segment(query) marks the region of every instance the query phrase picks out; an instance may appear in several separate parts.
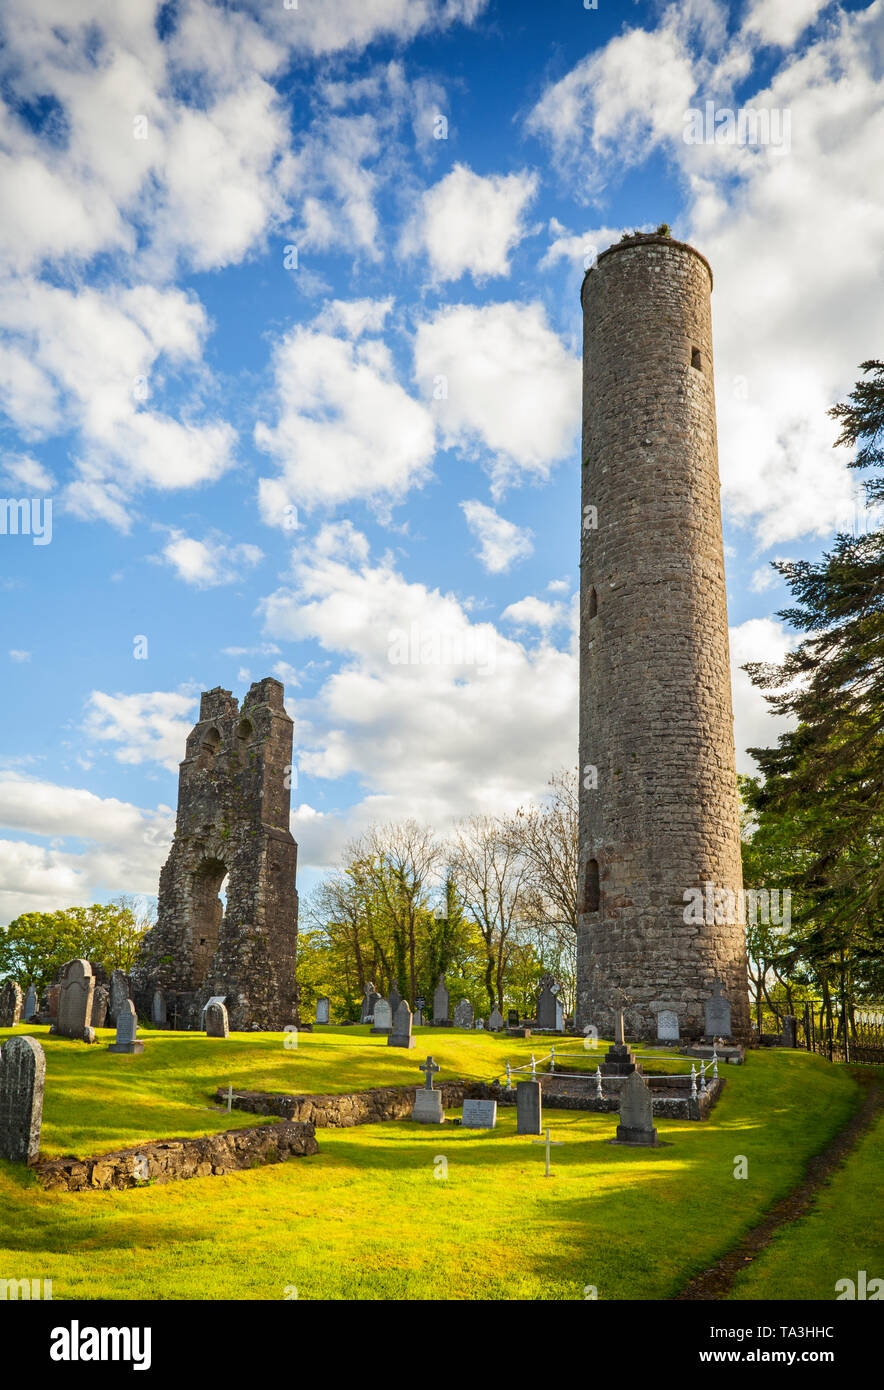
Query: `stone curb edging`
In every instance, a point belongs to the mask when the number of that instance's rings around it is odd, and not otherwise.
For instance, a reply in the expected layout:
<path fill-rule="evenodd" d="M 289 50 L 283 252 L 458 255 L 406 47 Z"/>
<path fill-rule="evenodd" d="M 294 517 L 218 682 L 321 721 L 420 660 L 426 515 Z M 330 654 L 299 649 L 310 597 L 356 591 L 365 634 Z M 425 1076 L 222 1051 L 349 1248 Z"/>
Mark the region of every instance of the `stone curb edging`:
<path fill-rule="evenodd" d="M 161 1184 L 190 1178 L 217 1175 L 283 1161 L 291 1157 L 313 1155 L 319 1152 L 313 1124 L 285 1121 L 280 1124 L 233 1130 L 206 1136 L 149 1142 L 140 1146 L 84 1159 L 69 1156 L 38 1161 L 31 1169 L 46 1190 L 77 1192 L 141 1187 L 150 1182 Z"/>

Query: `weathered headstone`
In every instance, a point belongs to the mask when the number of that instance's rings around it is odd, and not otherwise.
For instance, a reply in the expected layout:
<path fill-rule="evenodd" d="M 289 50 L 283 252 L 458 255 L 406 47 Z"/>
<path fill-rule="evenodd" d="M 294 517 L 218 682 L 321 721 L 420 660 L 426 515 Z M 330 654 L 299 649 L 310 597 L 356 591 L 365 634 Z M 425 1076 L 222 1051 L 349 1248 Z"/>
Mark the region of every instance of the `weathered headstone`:
<path fill-rule="evenodd" d="M 57 1018 L 52 1028 L 53 1032 L 62 1036 L 88 1041 L 94 1040 L 91 1020 L 95 982 L 89 961 L 79 958 L 66 963 L 61 982 Z"/>
<path fill-rule="evenodd" d="M 509 1009 L 507 1016 L 507 1028 L 518 1028 L 520 1022 L 518 1009 Z"/>
<path fill-rule="evenodd" d="M 315 1022 L 318 1024 L 328 1024 L 330 1017 L 330 1001 L 328 997 L 324 996 L 319 996 L 316 1002 L 316 1009 Z"/>
<path fill-rule="evenodd" d="M 653 1102 L 649 1086 L 638 1073 L 632 1073 L 623 1082 L 620 1088 L 620 1121 L 616 1133 L 616 1142 L 629 1145 L 642 1146 L 654 1146 L 657 1142 L 657 1133 L 653 1125 Z"/>
<path fill-rule="evenodd" d="M 792 1049 L 797 1048 L 797 1039 L 798 1021 L 795 1016 L 784 1016 L 781 1021 L 781 1046 Z"/>
<path fill-rule="evenodd" d="M 499 1010 L 495 1007 L 490 1014 L 488 1022 L 488 1029 L 491 1031 L 501 1031 L 504 1026 L 504 1022 L 503 1017 Z"/>
<path fill-rule="evenodd" d="M 472 1099 L 466 1098 L 463 1102 L 461 1125 L 465 1128 L 496 1128 L 497 1104 L 495 1100 Z"/>
<path fill-rule="evenodd" d="M 712 997 L 705 1002 L 705 1035 L 710 1038 L 720 1037 L 727 1038 L 731 1037 L 731 1010 L 729 1001 L 724 997 L 721 981 L 715 980 Z"/>
<path fill-rule="evenodd" d="M 151 1012 L 151 1020 L 154 1024 L 165 1026 L 167 1022 L 167 1016 L 165 996 L 161 990 L 157 989 L 154 993 L 152 1001 Z"/>
<path fill-rule="evenodd" d="M 415 1046 L 415 1041 L 412 1035 L 412 1015 L 407 1002 L 401 999 L 392 1023 L 392 1029 L 388 1038 L 388 1046 L 410 1049 Z"/>
<path fill-rule="evenodd" d="M 94 1029 L 104 1027 L 107 1019 L 109 999 L 109 990 L 105 985 L 96 984 L 93 993 L 92 1013 L 90 1023 Z"/>
<path fill-rule="evenodd" d="M 108 1050 L 114 1053 L 136 1054 L 144 1052 L 144 1044 L 137 1040 L 137 1015 L 134 1003 L 129 998 L 119 1007 L 116 1023 L 116 1042 L 108 1045 Z"/>
<path fill-rule="evenodd" d="M 30 1021 L 38 1011 L 38 1001 L 36 991 L 32 983 L 28 989 L 24 1002 L 22 1016 L 25 1022 Z"/>
<path fill-rule="evenodd" d="M 537 1027 L 543 1030 L 552 1031 L 557 1028 L 557 1015 L 556 1008 L 557 996 L 560 987 L 553 976 L 547 973 L 541 978 L 541 988 L 537 1000 L 536 1013 Z"/>
<path fill-rule="evenodd" d="M 7 1028 L 17 1025 L 20 1021 L 23 1001 L 21 988 L 15 980 L 8 978 L 0 988 L 0 1027 Z"/>
<path fill-rule="evenodd" d="M 517 1111 L 517 1134 L 540 1134 L 542 1121 L 542 1098 L 540 1081 L 517 1081 L 516 1091 Z"/>
<path fill-rule="evenodd" d="M 563 1004 L 560 998 L 556 998 L 555 1005 L 555 1029 L 559 1032 L 563 1032 L 565 1027 L 565 1020 Z"/>
<path fill-rule="evenodd" d="M 662 1010 L 657 1015 L 657 1036 L 660 1041 L 679 1041 L 680 1035 L 678 1016 L 674 1011 Z"/>
<path fill-rule="evenodd" d="M 130 997 L 130 989 L 128 977 L 122 970 L 115 969 L 111 972 L 109 990 L 108 1014 L 112 1022 L 116 1022 L 120 1009 L 124 1007 Z"/>
<path fill-rule="evenodd" d="M 392 1026 L 392 1016 L 389 1004 L 384 998 L 378 998 L 374 1007 L 374 1023 L 371 1031 L 373 1034 L 384 1033 L 389 1033 Z"/>
<path fill-rule="evenodd" d="M 441 974 L 433 996 L 433 1023 L 437 1026 L 448 1024 L 449 1018 L 450 996 Z"/>
<path fill-rule="evenodd" d="M 433 1075 L 441 1069 L 429 1055 L 419 1069 L 425 1073 L 425 1085 L 417 1090 L 411 1118 L 417 1122 L 439 1124 L 444 1123 L 444 1116 L 441 1093 L 433 1088 Z"/>
<path fill-rule="evenodd" d="M 229 1038 L 229 1024 L 227 1010 L 225 1004 L 218 1002 L 213 1002 L 208 1005 L 205 1011 L 205 1031 L 207 1037 Z"/>
<path fill-rule="evenodd" d="M 473 1023 L 473 1007 L 469 1000 L 462 998 L 455 1007 L 454 1014 L 454 1027 L 459 1028 L 472 1029 Z"/>
<path fill-rule="evenodd" d="M 374 1016 L 376 1005 L 380 997 L 377 993 L 373 982 L 367 982 L 364 988 L 364 994 L 361 1011 L 361 1023 L 371 1022 Z"/>
<path fill-rule="evenodd" d="M 394 983 L 390 989 L 387 1000 L 390 1006 L 391 1016 L 395 1019 L 396 1012 L 402 1000 L 402 996 Z"/>
<path fill-rule="evenodd" d="M 45 1056 L 42 1048 L 33 1038 L 19 1035 L 5 1042 L 0 1053 L 0 1157 L 13 1162 L 32 1164 L 38 1160 L 45 1077 Z"/>

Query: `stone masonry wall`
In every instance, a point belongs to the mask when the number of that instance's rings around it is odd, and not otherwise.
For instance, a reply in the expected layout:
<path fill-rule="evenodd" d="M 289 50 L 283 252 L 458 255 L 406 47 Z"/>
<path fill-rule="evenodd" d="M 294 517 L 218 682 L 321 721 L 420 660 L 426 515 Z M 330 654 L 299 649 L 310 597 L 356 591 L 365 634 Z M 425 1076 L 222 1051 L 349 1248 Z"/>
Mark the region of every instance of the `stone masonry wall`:
<path fill-rule="evenodd" d="M 734 1035 L 745 1038 L 749 1025 L 744 927 L 738 924 L 685 923 L 684 890 L 712 884 L 736 892 L 742 887 L 714 397 L 709 266 L 693 248 L 661 235 L 635 237 L 606 250 L 584 280 L 584 406 L 582 464 L 580 700 L 579 752 L 581 771 L 577 1022 L 612 1035 L 615 1008 L 623 1007 L 629 1037 L 655 1037 L 658 1010 L 676 1011 L 684 1038 L 703 1032 L 705 1002 L 718 975 L 731 1003 Z"/>

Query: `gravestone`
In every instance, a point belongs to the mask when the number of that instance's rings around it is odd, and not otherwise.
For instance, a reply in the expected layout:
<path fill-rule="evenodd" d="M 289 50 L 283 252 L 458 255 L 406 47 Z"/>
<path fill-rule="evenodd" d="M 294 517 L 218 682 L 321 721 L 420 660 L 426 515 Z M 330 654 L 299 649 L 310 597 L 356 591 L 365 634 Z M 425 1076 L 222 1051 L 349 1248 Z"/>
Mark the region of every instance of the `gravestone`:
<path fill-rule="evenodd" d="M 227 1010 L 225 1004 L 218 1002 L 213 1002 L 208 1005 L 205 1011 L 205 1031 L 207 1037 L 229 1038 L 229 1024 Z"/>
<path fill-rule="evenodd" d="M 374 1016 L 376 1006 L 380 996 L 376 993 L 374 983 L 369 981 L 364 988 L 364 995 L 362 1003 L 360 1023 L 364 1023 L 371 1022 Z"/>
<path fill-rule="evenodd" d="M 507 1028 L 518 1028 L 520 1023 L 518 1010 L 509 1008 L 507 1016 Z"/>
<path fill-rule="evenodd" d="M 128 976 L 121 970 L 115 969 L 111 972 L 109 988 L 108 1014 L 112 1022 L 116 1023 L 120 1009 L 124 1007 L 130 997 L 130 990 Z"/>
<path fill-rule="evenodd" d="M 449 1022 L 450 995 L 441 974 L 438 983 L 433 995 L 433 1023 L 437 1026 L 446 1026 Z"/>
<path fill-rule="evenodd" d="M 617 1128 L 615 1142 L 635 1146 L 654 1146 L 657 1142 L 657 1133 L 653 1125 L 653 1102 L 649 1087 L 639 1074 L 633 1073 L 624 1080 L 620 1088 L 620 1122 Z"/>
<path fill-rule="evenodd" d="M 330 1017 L 330 999 L 325 996 L 321 996 L 317 999 L 315 1021 L 318 1024 L 328 1024 Z"/>
<path fill-rule="evenodd" d="M 154 1024 L 165 1026 L 167 1022 L 167 1017 L 165 996 L 161 990 L 157 989 L 154 993 L 152 1001 L 151 1012 L 151 1020 Z"/>
<path fill-rule="evenodd" d="M 95 982 L 91 967 L 87 960 L 79 958 L 66 963 L 61 981 L 57 1017 L 51 1031 L 59 1035 L 86 1041 L 95 1040 L 91 1022 Z"/>
<path fill-rule="evenodd" d="M 561 1001 L 558 997 L 555 1002 L 555 1012 L 556 1018 L 555 1027 L 557 1032 L 563 1032 L 565 1027 L 564 1009 Z"/>
<path fill-rule="evenodd" d="M 540 1134 L 542 1119 L 542 1098 L 540 1081 L 517 1081 L 516 1091 L 517 1111 L 517 1134 Z"/>
<path fill-rule="evenodd" d="M 496 1128 L 497 1104 L 496 1100 L 465 1099 L 463 1103 L 461 1125 L 465 1128 Z"/>
<path fill-rule="evenodd" d="M 387 997 L 387 1001 L 390 1005 L 391 1015 L 394 1019 L 399 1005 L 402 1001 L 402 997 L 395 984 L 393 984 Z"/>
<path fill-rule="evenodd" d="M 663 1010 L 657 1013 L 657 1036 L 659 1041 L 679 1041 L 680 1035 L 678 1016 L 674 1011 Z"/>
<path fill-rule="evenodd" d="M 454 1027 L 459 1028 L 472 1029 L 473 1023 L 473 1007 L 469 1000 L 463 999 L 456 1005 L 454 1012 Z"/>
<path fill-rule="evenodd" d="M 444 1116 L 441 1093 L 433 1088 L 433 1075 L 441 1069 L 429 1055 L 419 1069 L 425 1073 L 425 1085 L 417 1090 L 411 1118 L 417 1122 L 439 1124 L 444 1123 Z"/>
<path fill-rule="evenodd" d="M 797 1037 L 798 1021 L 795 1016 L 784 1016 L 782 1019 L 781 1036 L 781 1046 L 792 1049 L 797 1047 Z"/>
<path fill-rule="evenodd" d="M 504 1020 L 499 1010 L 495 1007 L 490 1014 L 488 1022 L 488 1029 L 491 1031 L 501 1031 L 504 1026 Z"/>
<path fill-rule="evenodd" d="M 537 1029 L 552 1031 L 561 1026 L 557 1019 L 556 1003 L 560 986 L 551 974 L 545 974 L 541 980 L 541 988 L 538 996 L 536 1010 Z"/>
<path fill-rule="evenodd" d="M 475 1030 L 484 1030 L 485 1026 L 484 1019 L 481 1017 L 475 1020 L 474 1027 Z"/>
<path fill-rule="evenodd" d="M 109 999 L 109 989 L 103 985 L 96 984 L 94 988 L 91 1021 L 91 1026 L 95 1029 L 104 1027 L 107 1019 Z"/>
<path fill-rule="evenodd" d="M 705 1035 L 709 1038 L 723 1037 L 730 1038 L 731 1034 L 731 1010 L 729 1001 L 724 997 L 721 981 L 715 980 L 712 997 L 705 1002 Z"/>
<path fill-rule="evenodd" d="M 45 1056 L 42 1048 L 32 1037 L 16 1036 L 4 1043 L 0 1055 L 0 1158 L 19 1163 L 32 1164 L 38 1160 L 45 1077 Z"/>
<path fill-rule="evenodd" d="M 32 983 L 28 989 L 24 1003 L 22 1017 L 26 1022 L 31 1020 L 37 1012 L 38 1006 L 37 993 Z"/>
<path fill-rule="evenodd" d="M 625 1042 L 625 1034 L 622 1011 L 617 1011 L 615 1015 L 615 1041 L 606 1053 L 600 1067 L 602 1075 L 626 1076 L 635 1073 L 637 1066 L 634 1055 Z"/>
<path fill-rule="evenodd" d="M 392 1027 L 392 1016 L 389 1004 L 385 999 L 377 997 L 374 1009 L 374 1024 L 371 1030 L 372 1034 L 389 1033 Z"/>
<path fill-rule="evenodd" d="M 415 1046 L 415 1041 L 412 1035 L 412 1015 L 406 1001 L 401 1000 L 393 1020 L 392 1029 L 388 1038 L 388 1046 L 410 1049 Z"/>
<path fill-rule="evenodd" d="M 7 979 L 0 989 L 0 1027 L 8 1028 L 16 1025 L 20 1022 L 23 1001 L 21 988 L 15 980 Z"/>
<path fill-rule="evenodd" d="M 144 1044 L 137 1040 L 137 1016 L 134 1003 L 129 998 L 119 1007 L 116 1023 L 116 1042 L 107 1046 L 112 1053 L 136 1054 L 144 1052 Z"/>

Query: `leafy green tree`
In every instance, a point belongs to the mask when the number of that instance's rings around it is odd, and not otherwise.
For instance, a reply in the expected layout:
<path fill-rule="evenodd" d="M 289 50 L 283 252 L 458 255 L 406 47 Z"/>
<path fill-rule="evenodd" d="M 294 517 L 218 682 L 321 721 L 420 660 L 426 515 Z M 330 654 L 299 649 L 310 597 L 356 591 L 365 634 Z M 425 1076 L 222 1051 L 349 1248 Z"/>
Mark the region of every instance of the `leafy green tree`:
<path fill-rule="evenodd" d="M 132 907 L 118 902 L 57 910 L 49 913 L 26 913 L 19 916 L 0 932 L 0 976 L 13 976 L 21 982 L 33 983 L 39 995 L 46 988 L 59 968 L 70 959 L 81 957 L 98 962 L 106 969 L 130 970 L 141 938 L 149 923 L 143 918 L 138 922 Z"/>

